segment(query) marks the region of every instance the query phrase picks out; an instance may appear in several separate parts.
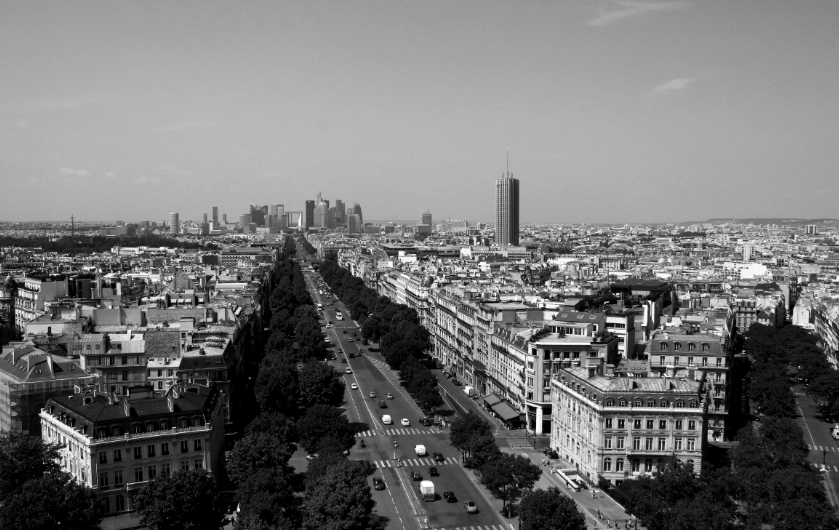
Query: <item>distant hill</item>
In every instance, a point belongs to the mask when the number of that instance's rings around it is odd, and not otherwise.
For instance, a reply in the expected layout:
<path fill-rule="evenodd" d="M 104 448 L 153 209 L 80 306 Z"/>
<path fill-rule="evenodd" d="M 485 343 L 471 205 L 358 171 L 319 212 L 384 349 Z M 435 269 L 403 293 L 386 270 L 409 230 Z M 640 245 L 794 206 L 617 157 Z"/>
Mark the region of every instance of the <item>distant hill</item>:
<path fill-rule="evenodd" d="M 766 224 L 789 225 L 803 225 L 814 224 L 835 223 L 839 222 L 839 220 L 830 218 L 807 219 L 795 218 L 712 218 L 704 222 L 709 223 L 730 223 L 753 224 Z"/>

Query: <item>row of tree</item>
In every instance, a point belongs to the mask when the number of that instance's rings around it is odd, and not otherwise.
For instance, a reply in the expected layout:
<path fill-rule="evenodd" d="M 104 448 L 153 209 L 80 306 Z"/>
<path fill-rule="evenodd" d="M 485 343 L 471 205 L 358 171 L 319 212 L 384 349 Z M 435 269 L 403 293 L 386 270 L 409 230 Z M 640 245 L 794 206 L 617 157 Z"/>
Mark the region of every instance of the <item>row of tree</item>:
<path fill-rule="evenodd" d="M 117 245 L 128 247 L 146 246 L 151 247 L 170 247 L 174 248 L 210 250 L 220 248 L 211 242 L 202 244 L 196 241 L 184 241 L 168 237 L 149 234 L 148 235 L 111 237 L 103 236 L 86 236 L 78 235 L 74 237 L 67 235 L 54 240 L 47 237 L 18 238 L 9 236 L 0 236 L 0 247 L 33 248 L 41 248 L 45 252 L 54 252 L 68 255 L 99 253 L 107 251 Z"/>
<path fill-rule="evenodd" d="M 527 457 L 502 452 L 498 447 L 492 434 L 492 426 L 485 420 L 470 412 L 463 417 L 455 420 L 451 425 L 450 440 L 453 446 L 461 451 L 466 466 L 474 469 L 483 484 L 494 497 L 502 500 L 504 510 L 513 505 L 520 499 L 519 514 L 522 528 L 529 530 L 585 530 L 585 517 L 578 511 L 574 501 L 560 493 L 556 488 L 534 491 L 533 487 L 543 471 Z"/>
<path fill-rule="evenodd" d="M 379 343 L 382 355 L 391 368 L 398 371 L 405 387 L 413 395 L 424 410 L 432 411 L 444 404 L 439 392 L 436 377 L 426 365 L 431 362 L 427 352 L 432 348 L 429 332 L 421 325 L 416 311 L 404 305 L 392 302 L 366 286 L 362 280 L 353 276 L 345 269 L 341 268 L 335 259 L 328 259 L 322 264 L 320 272 L 325 281 L 350 311 L 352 315 L 361 325 L 362 337 Z"/>
<path fill-rule="evenodd" d="M 756 404 L 761 415 L 760 422 L 748 423 L 737 433 L 735 446 L 729 451 L 730 464 L 717 468 L 707 461 L 703 462 L 702 476 L 696 476 L 692 468 L 671 459 L 649 476 L 624 481 L 618 490 L 625 498 L 625 505 L 649 530 L 736 529 L 836 529 L 839 521 L 827 501 L 822 476 L 807 460 L 808 448 L 803 439 L 803 432 L 794 420 L 795 402 L 789 387 L 789 366 L 809 377 L 820 377 L 809 371 L 822 365 L 823 353 L 816 347 L 814 338 L 804 330 L 789 325 L 779 329 L 755 324 L 747 332 L 744 347 L 751 361 L 749 396 Z"/>
<path fill-rule="evenodd" d="M 348 460 L 345 456 L 354 443 L 358 426 L 350 423 L 339 406 L 343 400 L 345 385 L 340 375 L 323 360 L 326 354 L 322 332 L 300 266 L 290 258 L 297 252 L 294 240 L 288 237 L 277 262 L 269 304 L 271 330 L 253 390 L 261 413 L 248 425 L 243 436 L 235 445 L 227 466 L 228 475 L 236 486 L 241 513 L 235 528 L 244 530 L 293 529 L 378 529 L 384 525 L 373 511 L 374 506 L 365 468 L 361 463 Z M 305 473 L 297 473 L 288 462 L 299 445 L 313 457 Z"/>

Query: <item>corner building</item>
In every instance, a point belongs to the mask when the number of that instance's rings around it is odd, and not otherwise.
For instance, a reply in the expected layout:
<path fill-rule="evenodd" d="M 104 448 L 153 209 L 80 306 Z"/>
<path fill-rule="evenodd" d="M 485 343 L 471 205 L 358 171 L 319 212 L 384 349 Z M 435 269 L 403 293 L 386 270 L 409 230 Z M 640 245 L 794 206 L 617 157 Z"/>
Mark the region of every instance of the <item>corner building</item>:
<path fill-rule="evenodd" d="M 701 383 L 690 379 L 665 377 L 649 378 L 599 376 L 593 368 L 563 368 L 552 382 L 555 413 L 552 418 L 551 447 L 577 468 L 580 474 L 596 485 L 601 478 L 619 486 L 624 480 L 651 473 L 670 456 L 691 466 L 698 475 L 701 471 L 705 436 L 706 404 L 701 393 Z"/>

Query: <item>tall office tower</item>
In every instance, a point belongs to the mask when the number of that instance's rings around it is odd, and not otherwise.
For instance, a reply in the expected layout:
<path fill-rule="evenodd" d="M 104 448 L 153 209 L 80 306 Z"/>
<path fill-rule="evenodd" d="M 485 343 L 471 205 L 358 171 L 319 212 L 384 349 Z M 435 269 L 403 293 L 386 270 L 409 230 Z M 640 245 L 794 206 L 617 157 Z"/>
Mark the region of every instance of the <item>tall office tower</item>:
<path fill-rule="evenodd" d="M 362 210 L 359 204 L 360 203 L 355 202 L 353 206 L 353 214 L 355 214 L 359 216 L 359 223 L 363 224 L 363 219 Z"/>
<path fill-rule="evenodd" d="M 259 226 L 265 226 L 265 215 L 262 207 L 260 206 L 251 204 L 250 208 L 251 222 Z"/>
<path fill-rule="evenodd" d="M 303 229 L 313 228 L 314 224 L 314 219 L 315 201 L 307 200 L 305 203 L 303 225 Z"/>
<path fill-rule="evenodd" d="M 327 221 L 326 226 L 331 229 L 337 228 L 338 222 L 338 213 L 336 207 L 332 207 L 327 210 Z"/>
<path fill-rule="evenodd" d="M 212 221 L 214 226 L 217 226 L 219 223 L 218 212 L 218 208 L 219 207 L 216 206 L 212 207 Z"/>
<path fill-rule="evenodd" d="M 226 212 L 222 217 L 223 219 L 223 223 L 226 224 L 228 223 L 227 216 Z"/>
<path fill-rule="evenodd" d="M 431 212 L 426 210 L 427 211 L 421 211 L 420 214 L 420 219 L 419 224 L 427 225 L 431 226 L 432 224 L 432 216 Z"/>
<path fill-rule="evenodd" d="M 321 201 L 316 207 L 314 213 L 314 227 L 321 228 L 327 228 L 327 219 L 328 207 L 325 202 Z"/>
<path fill-rule="evenodd" d="M 239 224 L 241 228 L 243 233 L 249 233 L 250 229 L 250 226 L 252 222 L 252 218 L 251 214 L 243 214 L 239 216 Z"/>
<path fill-rule="evenodd" d="M 344 203 L 340 199 L 336 199 L 335 205 L 336 211 L 336 223 L 341 224 L 346 222 L 346 208 Z"/>
<path fill-rule="evenodd" d="M 178 234 L 180 230 L 179 213 L 175 212 L 171 212 L 170 215 L 169 224 L 170 234 Z"/>
<path fill-rule="evenodd" d="M 349 234 L 357 233 L 361 232 L 361 226 L 359 220 L 359 216 L 356 214 L 347 214 L 347 225 Z"/>
<path fill-rule="evenodd" d="M 207 224 L 208 222 L 208 215 L 207 213 L 203 213 L 203 217 L 202 222 L 203 224 Z"/>
<path fill-rule="evenodd" d="M 496 244 L 518 246 L 519 242 L 519 182 L 508 169 L 507 173 L 503 174 L 501 179 L 496 180 L 496 213 L 495 236 Z"/>

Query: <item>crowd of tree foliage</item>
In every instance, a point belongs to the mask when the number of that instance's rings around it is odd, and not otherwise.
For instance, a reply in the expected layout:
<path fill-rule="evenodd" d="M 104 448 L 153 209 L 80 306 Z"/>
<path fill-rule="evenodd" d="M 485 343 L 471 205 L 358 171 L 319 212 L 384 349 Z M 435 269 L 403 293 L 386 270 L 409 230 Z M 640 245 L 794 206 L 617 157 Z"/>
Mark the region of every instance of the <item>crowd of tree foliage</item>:
<path fill-rule="evenodd" d="M 401 304 L 395 303 L 366 286 L 362 280 L 353 276 L 345 269 L 341 268 L 335 259 L 328 259 L 321 266 L 320 273 L 332 290 L 341 300 L 348 309 L 355 320 L 361 324 L 362 337 L 379 343 L 382 355 L 391 368 L 398 371 L 405 387 L 413 395 L 424 410 L 432 411 L 443 405 L 436 377 L 425 364 L 431 362 L 427 352 L 432 348 L 429 332 L 420 323 L 416 310 Z"/>
<path fill-rule="evenodd" d="M 235 445 L 228 462 L 227 473 L 237 488 L 237 498 L 241 511 L 235 527 L 241 530 L 295 529 L 303 528 L 368 529 L 383 528 L 383 523 L 373 511 L 374 504 L 363 466 L 346 458 L 344 453 L 354 445 L 358 426 L 350 423 L 339 406 L 343 400 L 345 385 L 340 375 L 324 360 L 327 353 L 320 324 L 299 265 L 292 258 L 296 252 L 294 240 L 289 237 L 285 241 L 274 272 L 269 300 L 270 332 L 256 380 L 254 391 L 260 413 L 246 428 L 243 436 Z M 298 446 L 319 457 L 311 461 L 306 474 L 295 473 L 288 461 Z"/>
<path fill-rule="evenodd" d="M 789 372 L 793 370 L 826 386 L 833 376 L 813 336 L 801 328 L 786 326 L 779 329 L 754 323 L 746 335 L 744 348 L 751 361 L 749 396 L 760 412 L 760 421 L 748 423 L 737 433 L 735 446 L 730 450 L 730 465 L 715 469 L 706 460 L 699 478 L 693 469 L 672 459 L 656 470 L 652 475 L 624 481 L 619 488 L 626 500 L 625 505 L 649 530 L 738 529 L 837 529 L 839 521 L 827 501 L 821 474 L 806 460 L 809 453 L 802 431 L 795 421 L 795 401 L 790 389 Z"/>
<path fill-rule="evenodd" d="M 211 250 L 220 248 L 215 244 L 210 242 L 200 243 L 196 241 L 184 241 L 173 238 L 151 234 L 147 235 L 107 237 L 109 236 L 64 236 L 55 240 L 45 237 L 19 238 L 8 236 L 0 236 L 0 248 L 6 247 L 27 248 L 40 248 L 45 252 L 52 252 L 71 255 L 99 253 L 109 251 L 113 246 L 136 247 L 140 246 Z"/>
<path fill-rule="evenodd" d="M 87 530 L 97 528 L 102 518 L 102 510 L 94 491 L 78 482 L 69 474 L 60 469 L 59 446 L 46 443 L 40 438 L 17 432 L 5 431 L 0 433 L 0 527 L 4 530 L 26 530 L 34 528 L 59 528 L 69 530 Z"/>

